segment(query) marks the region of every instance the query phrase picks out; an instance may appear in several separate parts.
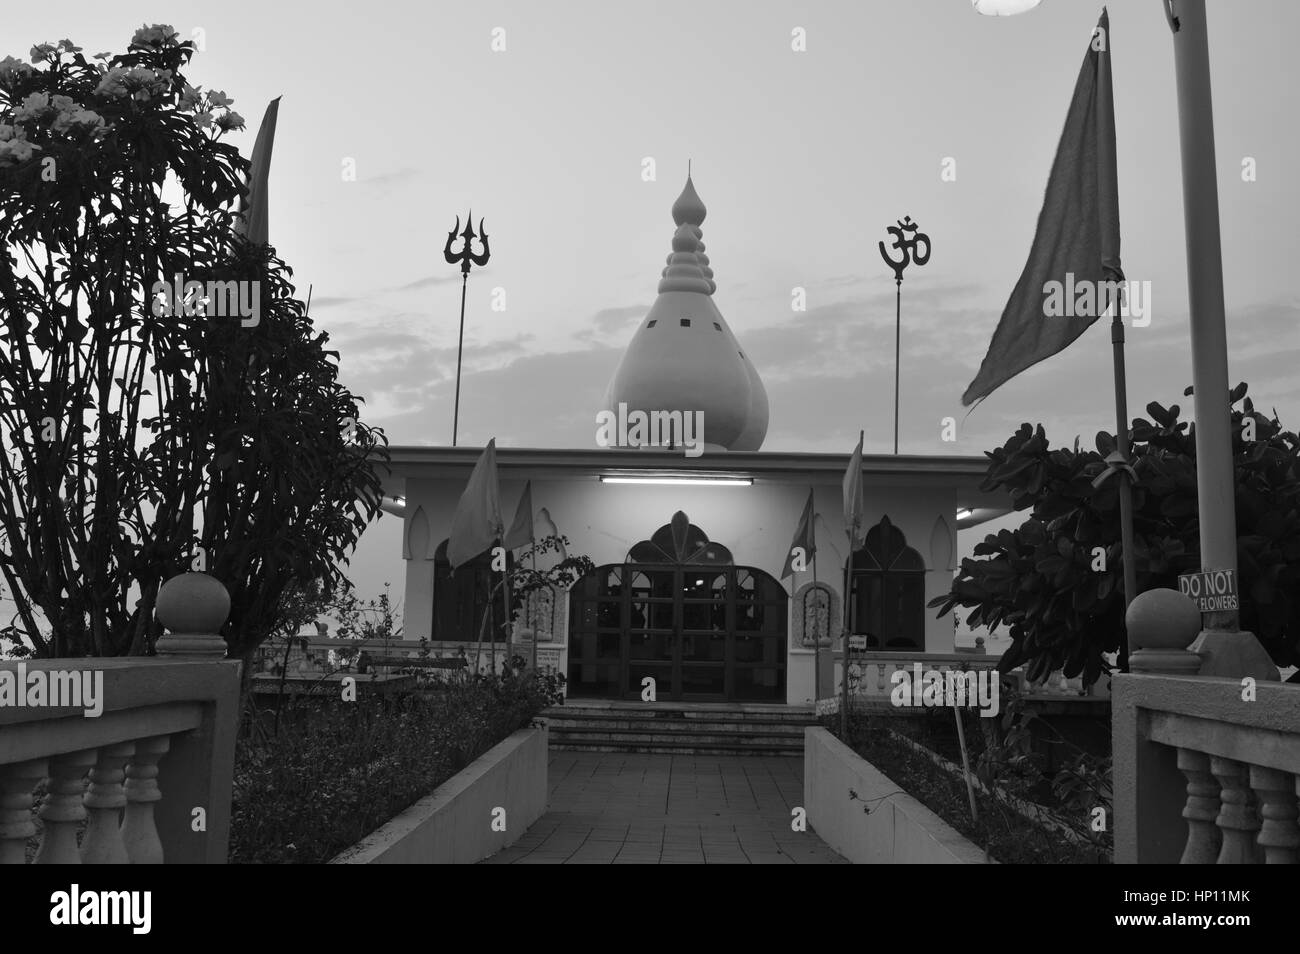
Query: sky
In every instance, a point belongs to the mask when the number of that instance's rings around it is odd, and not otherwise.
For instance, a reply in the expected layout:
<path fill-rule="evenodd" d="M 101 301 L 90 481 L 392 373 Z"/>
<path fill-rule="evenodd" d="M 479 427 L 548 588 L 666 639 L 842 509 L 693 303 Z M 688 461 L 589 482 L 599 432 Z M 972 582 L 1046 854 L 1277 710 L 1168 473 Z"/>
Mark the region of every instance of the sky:
<path fill-rule="evenodd" d="M 718 287 L 715 300 L 765 382 L 772 410 L 765 450 L 848 453 L 863 427 L 868 454 L 892 449 L 894 280 L 875 247 L 895 220 L 909 214 L 933 242 L 930 263 L 908 270 L 902 293 L 900 448 L 903 453 L 977 455 L 1004 442 L 1022 421 L 1043 424 L 1055 444 L 1114 429 L 1109 337 L 1101 321 L 1066 351 L 1007 383 L 967 417 L 960 403 L 1026 258 L 1062 121 L 1101 4 L 1053 0 L 1018 18 L 979 17 L 966 0 L 538 2 L 213 3 L 61 0 L 58 4 L 11 4 L 0 27 L 0 57 L 67 36 L 89 51 L 123 50 L 137 25 L 164 21 L 203 46 L 186 73 L 192 83 L 226 91 L 249 127 L 232 138 L 247 155 L 268 101 L 282 95 L 269 190 L 270 240 L 312 294 L 312 317 L 341 352 L 342 378 L 394 444 L 450 444 L 460 297 L 458 269 L 441 260 L 446 233 L 468 208 L 486 219 L 493 257 L 468 283 L 459 443 L 591 448 L 603 393 L 626 343 L 653 300 L 674 227 L 668 210 L 683 186 L 688 161 L 709 214 L 702 228 Z M 1293 429 L 1300 424 L 1294 212 L 1300 185 L 1289 164 L 1297 153 L 1300 73 L 1291 51 L 1300 5 L 1280 0 L 1208 4 L 1231 378 Z M 1129 401 L 1134 416 L 1151 400 L 1178 404 L 1191 379 L 1180 165 L 1171 35 L 1158 0 L 1124 0 L 1110 5 L 1124 271 L 1131 280 L 1151 282 L 1151 325 L 1128 332 Z M 364 535 L 350 573 L 364 597 L 403 583 L 398 520 L 385 517 Z M 941 441 L 942 418 L 958 419 L 957 441 Z M 792 310 L 793 289 L 806 290 L 807 311 Z M 967 553 L 983 531 L 962 534 Z"/>

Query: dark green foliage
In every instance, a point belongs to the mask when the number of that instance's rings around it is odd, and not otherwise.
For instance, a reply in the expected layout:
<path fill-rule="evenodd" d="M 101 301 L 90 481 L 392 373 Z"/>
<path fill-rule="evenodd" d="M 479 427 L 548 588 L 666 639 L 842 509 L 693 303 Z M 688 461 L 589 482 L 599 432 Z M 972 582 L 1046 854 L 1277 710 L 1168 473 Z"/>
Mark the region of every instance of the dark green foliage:
<path fill-rule="evenodd" d="M 888 799 L 906 792 L 988 853 L 992 860 L 1005 864 L 1109 864 L 1113 853 L 1110 825 L 1110 760 L 1075 751 L 1070 761 L 1052 776 L 1045 775 L 1027 747 L 1028 724 L 1038 718 L 1030 709 L 1008 708 L 1001 720 L 980 718 L 975 710 L 961 710 L 974 775 L 985 787 L 975 789 L 979 821 L 973 820 L 954 733 L 952 709 L 936 709 L 915 717 L 880 716 L 850 709 L 848 746 L 900 787 L 898 792 L 867 800 L 851 790 L 848 797 L 860 803 L 867 814 L 876 811 Z M 1106 831 L 1094 832 L 1091 827 L 1093 807 L 1104 807 Z M 823 725 L 839 737 L 839 714 L 823 718 Z M 949 766 L 940 765 L 929 753 L 948 758 Z"/>
<path fill-rule="evenodd" d="M 363 690 L 356 703 L 317 698 L 304 700 L 275 736 L 253 733 L 241 740 L 236 760 L 230 856 L 231 863 L 324 863 L 433 790 L 560 698 L 563 676 L 527 673 L 520 658 L 501 676 L 481 674 L 426 694 L 411 693 L 396 697 L 368 696 Z"/>
<path fill-rule="evenodd" d="M 983 490 L 1005 489 L 1017 510 L 1029 510 L 1030 518 L 1017 530 L 990 535 L 974 549 L 976 559 L 964 559 L 950 594 L 932 601 L 942 615 L 959 606 L 970 608 L 969 625 L 1008 626 L 1013 643 L 999 662 L 1002 672 L 1024 665 L 1032 681 L 1058 670 L 1093 684 L 1106 666 L 1101 654 L 1117 651 L 1125 638 L 1123 584 L 1117 476 L 1093 486 L 1116 442 L 1113 434 L 1098 433 L 1095 450 L 1050 448 L 1043 428 L 1025 424 L 1002 447 L 986 454 L 991 459 Z M 1300 663 L 1300 438 L 1254 408 L 1243 382 L 1231 391 L 1233 447 L 1242 628 L 1255 633 L 1279 667 Z M 1180 407 L 1148 404 L 1149 419 L 1133 420 L 1134 516 L 1137 592 L 1159 587 L 1176 588 L 1178 574 L 1200 569 L 1194 425 L 1179 420 Z"/>
<path fill-rule="evenodd" d="M 140 29 L 126 53 L 90 62 L 68 41 L 33 49 L 38 66 L 0 59 L 0 249 L 0 570 L 19 617 L 4 634 L 49 657 L 146 653 L 160 631 L 152 613 L 159 585 L 179 572 L 203 568 L 227 586 L 233 603 L 225 635 L 232 656 L 245 656 L 280 624 L 283 596 L 293 580 L 317 580 L 327 592 L 346 584 L 340 567 L 363 529 L 378 512 L 383 436 L 358 422 L 358 399 L 338 383 L 337 355 L 306 315 L 288 268 L 270 246 L 250 244 L 236 234 L 233 212 L 249 163 L 221 136 L 244 125 L 225 94 L 192 88 L 182 73 L 194 51 L 167 26 Z M 214 307 L 157 314 L 155 288 L 180 273 L 186 282 L 233 282 L 258 291 L 257 320 L 247 323 Z"/>

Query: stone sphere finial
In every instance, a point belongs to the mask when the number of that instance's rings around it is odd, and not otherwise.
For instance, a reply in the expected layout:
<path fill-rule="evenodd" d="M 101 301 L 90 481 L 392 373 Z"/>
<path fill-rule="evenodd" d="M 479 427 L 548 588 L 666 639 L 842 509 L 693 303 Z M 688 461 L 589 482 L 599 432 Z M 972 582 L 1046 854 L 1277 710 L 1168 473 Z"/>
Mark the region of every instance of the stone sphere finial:
<path fill-rule="evenodd" d="M 1189 597 L 1173 589 L 1159 588 L 1140 593 L 1128 607 L 1125 618 L 1131 650 L 1129 665 L 1131 671 L 1195 675 L 1200 667 L 1200 657 L 1186 649 L 1197 637 L 1201 629 L 1201 615 L 1196 605 Z"/>
<path fill-rule="evenodd" d="M 219 634 L 229 617 L 231 602 L 229 592 L 219 580 L 205 573 L 187 572 L 171 578 L 160 587 L 155 608 L 156 617 L 168 631 L 158 640 L 156 651 L 161 655 L 182 655 L 225 656 L 226 643 Z"/>

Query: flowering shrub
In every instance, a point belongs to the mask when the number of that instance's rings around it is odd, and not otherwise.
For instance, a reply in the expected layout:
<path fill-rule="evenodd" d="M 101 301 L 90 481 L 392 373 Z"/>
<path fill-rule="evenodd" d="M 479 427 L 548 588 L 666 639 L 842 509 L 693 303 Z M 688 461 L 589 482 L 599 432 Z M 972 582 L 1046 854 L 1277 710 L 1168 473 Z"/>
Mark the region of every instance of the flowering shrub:
<path fill-rule="evenodd" d="M 358 399 L 339 384 L 337 358 L 295 294 L 291 271 L 269 245 L 249 243 L 237 230 L 249 163 L 225 137 L 245 124 L 224 89 L 205 90 L 184 76 L 196 49 L 165 24 L 141 25 L 123 53 L 87 56 L 68 39 L 32 47 L 27 62 L 8 55 L 0 63 L 0 448 L 0 576 L 17 608 L 16 621 L 2 633 L 45 657 L 146 654 L 161 631 L 152 609 L 163 580 L 199 568 L 223 581 L 231 595 L 231 617 L 223 632 L 232 656 L 249 657 L 281 620 L 282 593 L 297 579 L 319 580 L 327 591 L 346 582 L 341 568 L 362 530 L 379 512 L 382 435 L 359 422 Z M 157 308 L 160 291 L 182 273 L 185 287 L 234 289 L 258 311 L 251 322 L 191 307 Z"/>
<path fill-rule="evenodd" d="M 192 43 L 180 43 L 171 27 L 157 24 L 136 31 L 127 54 L 116 56 L 102 52 L 88 62 L 71 40 L 39 44 L 30 49 L 31 64 L 7 55 L 0 63 L 0 101 L 10 104 L 10 113 L 0 125 L 0 166 L 16 166 L 47 155 L 57 160 L 77 150 L 91 163 L 112 156 L 122 142 L 114 134 L 160 116 L 186 117 L 195 130 L 211 133 L 214 140 L 227 131 L 244 128 L 244 119 L 230 108 L 233 101 L 222 91 L 205 93 L 185 82 L 178 71 L 193 52 Z M 36 64 L 49 64 L 46 70 L 36 70 Z"/>

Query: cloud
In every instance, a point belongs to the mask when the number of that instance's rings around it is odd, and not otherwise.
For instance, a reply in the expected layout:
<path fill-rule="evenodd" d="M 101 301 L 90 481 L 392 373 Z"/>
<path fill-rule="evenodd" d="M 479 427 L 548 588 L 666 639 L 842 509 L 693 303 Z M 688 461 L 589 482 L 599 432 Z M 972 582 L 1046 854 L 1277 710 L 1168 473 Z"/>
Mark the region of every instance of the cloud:
<path fill-rule="evenodd" d="M 388 291 L 403 291 L 453 283 L 460 281 L 461 277 L 459 271 L 448 275 L 433 275 L 422 278 L 415 281 L 388 289 Z"/>
<path fill-rule="evenodd" d="M 332 308 L 343 304 L 347 304 L 358 300 L 357 298 L 346 296 L 314 296 L 311 301 L 312 308 Z"/>
<path fill-rule="evenodd" d="M 357 179 L 357 184 L 370 187 L 389 186 L 406 182 L 421 176 L 421 171 L 413 168 L 401 168 L 387 173 Z"/>
<path fill-rule="evenodd" d="M 645 315 L 649 311 L 650 305 L 633 305 L 600 309 L 591 319 L 592 328 L 579 330 L 573 333 L 573 338 L 578 341 L 593 344 L 611 335 L 625 330 Z"/>

